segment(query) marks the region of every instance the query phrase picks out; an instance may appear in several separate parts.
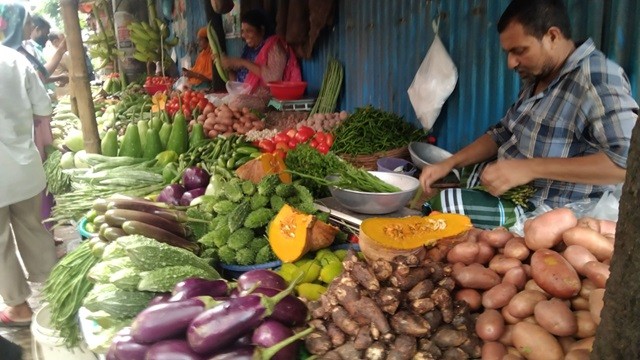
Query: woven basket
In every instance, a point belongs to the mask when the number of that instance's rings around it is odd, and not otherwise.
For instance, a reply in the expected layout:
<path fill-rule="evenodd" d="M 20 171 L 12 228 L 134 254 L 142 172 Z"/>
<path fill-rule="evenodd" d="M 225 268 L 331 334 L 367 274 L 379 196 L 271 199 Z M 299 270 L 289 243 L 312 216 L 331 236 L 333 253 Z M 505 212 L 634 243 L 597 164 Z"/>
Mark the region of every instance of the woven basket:
<path fill-rule="evenodd" d="M 410 159 L 410 154 L 408 149 L 408 145 L 403 147 L 390 150 L 377 152 L 373 154 L 363 155 L 359 155 L 355 156 L 346 154 L 339 155 L 339 156 L 353 165 L 357 167 L 363 168 L 367 170 L 377 170 L 377 160 L 384 157 L 390 157 L 406 159 Z"/>

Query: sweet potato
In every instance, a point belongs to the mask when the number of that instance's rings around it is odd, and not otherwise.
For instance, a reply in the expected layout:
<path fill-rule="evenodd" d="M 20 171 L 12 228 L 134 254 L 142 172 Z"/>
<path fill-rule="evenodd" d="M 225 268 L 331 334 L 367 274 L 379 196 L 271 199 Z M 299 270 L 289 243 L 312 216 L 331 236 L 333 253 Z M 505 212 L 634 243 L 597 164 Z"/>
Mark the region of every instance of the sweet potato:
<path fill-rule="evenodd" d="M 611 258 L 615 246 L 604 236 L 598 232 L 589 228 L 576 226 L 565 231 L 562 235 L 564 241 L 568 246 L 573 245 L 579 245 L 584 247 L 587 249 L 600 261 Z"/>
<path fill-rule="evenodd" d="M 564 302 L 558 299 L 539 301 L 534 308 L 534 316 L 537 323 L 550 333 L 557 336 L 569 336 L 574 335 L 577 331 L 577 324 L 576 319 L 571 310 Z"/>
<path fill-rule="evenodd" d="M 520 322 L 514 326 L 512 335 L 514 347 L 528 360 L 562 360 L 564 356 L 562 348 L 555 337 L 549 333 L 541 326 L 525 322 Z"/>
<path fill-rule="evenodd" d="M 582 274 L 594 283 L 597 288 L 605 288 L 608 279 L 610 275 L 609 265 L 596 261 L 588 261 L 582 268 Z"/>
<path fill-rule="evenodd" d="M 490 342 L 485 342 L 482 347 L 482 353 L 481 358 L 484 360 L 502 360 L 505 355 L 507 354 L 507 350 L 505 346 L 499 342 L 495 341 Z"/>
<path fill-rule="evenodd" d="M 514 237 L 508 241 L 505 245 L 503 253 L 506 257 L 513 258 L 523 261 L 528 258 L 530 254 L 530 250 L 525 243 L 524 238 L 520 237 Z"/>
<path fill-rule="evenodd" d="M 558 208 L 540 215 L 535 218 L 527 220 L 524 225 L 525 242 L 528 248 L 534 251 L 541 249 L 550 249 L 559 243 L 563 238 L 563 233 L 567 230 L 577 225 L 577 219 L 571 210 L 564 208 Z"/>
<path fill-rule="evenodd" d="M 447 260 L 449 263 L 453 263 L 460 262 L 469 265 L 475 262 L 479 252 L 479 245 L 476 243 L 466 241 L 458 244 L 453 247 L 447 254 Z"/>
<path fill-rule="evenodd" d="M 507 305 L 511 299 L 518 291 L 515 285 L 508 283 L 503 282 L 497 285 L 486 291 L 482 295 L 482 305 L 487 309 L 498 309 L 503 307 Z"/>
<path fill-rule="evenodd" d="M 547 300 L 546 295 L 538 291 L 534 290 L 523 290 L 512 297 L 509 303 L 505 308 L 507 312 L 513 316 L 521 319 L 529 316 L 533 314 L 535 305 L 539 302 Z"/>
<path fill-rule="evenodd" d="M 504 283 L 509 283 L 515 286 L 518 290 L 522 290 L 527 282 L 527 276 L 523 267 L 515 267 L 508 270 L 504 275 L 502 281 Z"/>
<path fill-rule="evenodd" d="M 468 304 L 470 310 L 478 310 L 482 304 L 482 296 L 477 290 L 473 289 L 469 289 L 465 288 L 466 289 L 461 289 L 455 292 L 455 299 L 463 301 Z"/>
<path fill-rule="evenodd" d="M 555 251 L 547 249 L 541 249 L 534 252 L 531 258 L 532 277 L 539 286 L 552 296 L 564 299 L 567 299 L 577 295 L 580 290 L 581 284 L 580 279 L 575 269 L 570 265 L 568 261 Z"/>
<path fill-rule="evenodd" d="M 605 289 L 593 289 L 590 294 L 588 301 L 589 305 L 588 309 L 591 314 L 594 321 L 596 325 L 599 325 L 601 320 L 601 312 L 604 305 L 604 297 Z"/>
<path fill-rule="evenodd" d="M 503 227 L 498 227 L 491 230 L 483 230 L 478 236 L 478 241 L 483 241 L 496 248 L 502 248 L 510 238 L 511 239 L 514 235 L 505 228 Z"/>
<path fill-rule="evenodd" d="M 487 309 L 479 315 L 476 321 L 475 329 L 477 334 L 482 340 L 487 341 L 497 341 L 503 334 L 505 327 L 505 321 L 500 312 L 496 310 L 492 309 Z"/>
<path fill-rule="evenodd" d="M 490 288 L 500 283 L 500 277 L 494 271 L 479 264 L 471 264 L 471 265 L 461 268 L 453 272 L 453 277 L 460 286 L 464 288 L 469 288 L 485 290 Z"/>
<path fill-rule="evenodd" d="M 574 312 L 577 323 L 577 331 L 574 336 L 577 338 L 582 339 L 594 336 L 596 331 L 597 326 L 592 317 L 591 313 L 589 311 L 579 310 Z"/>

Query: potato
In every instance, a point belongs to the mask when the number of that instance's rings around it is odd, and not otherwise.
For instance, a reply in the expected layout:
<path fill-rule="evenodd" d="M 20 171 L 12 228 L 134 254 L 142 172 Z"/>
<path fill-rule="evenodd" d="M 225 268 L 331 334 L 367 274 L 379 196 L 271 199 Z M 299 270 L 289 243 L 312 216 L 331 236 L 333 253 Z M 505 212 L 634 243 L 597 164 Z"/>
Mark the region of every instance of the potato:
<path fill-rule="evenodd" d="M 541 249 L 550 249 L 559 243 L 563 238 L 563 233 L 570 228 L 575 227 L 577 223 L 577 219 L 571 210 L 564 208 L 557 208 L 526 221 L 524 225 L 525 243 L 531 250 L 535 251 Z"/>
<path fill-rule="evenodd" d="M 591 291 L 597 288 L 594 282 L 587 278 L 586 278 L 582 280 L 582 284 L 580 292 L 580 296 L 586 299 L 588 299 Z"/>
<path fill-rule="evenodd" d="M 509 239 L 513 238 L 514 235 L 505 228 L 503 227 L 498 227 L 492 230 L 483 230 L 478 236 L 478 241 L 484 241 L 490 245 L 496 248 L 502 248 L 506 243 Z"/>
<path fill-rule="evenodd" d="M 477 290 L 473 289 L 460 289 L 455 294 L 455 299 L 465 301 L 469 305 L 469 309 L 473 311 L 477 310 L 481 307 L 482 303 L 482 296 Z"/>
<path fill-rule="evenodd" d="M 513 316 L 511 313 L 510 314 L 507 307 L 503 307 L 500 311 L 506 323 L 512 325 L 522 321 L 524 319 L 522 318 Z"/>
<path fill-rule="evenodd" d="M 583 265 L 587 262 L 592 261 L 596 261 L 596 258 L 589 250 L 582 246 L 578 245 L 571 245 L 566 248 L 562 254 L 565 259 L 571 264 L 578 273 L 580 273 Z"/>
<path fill-rule="evenodd" d="M 484 360 L 502 360 L 505 355 L 507 354 L 507 350 L 505 346 L 499 342 L 490 341 L 492 342 L 485 342 L 482 347 L 481 358 Z"/>
<path fill-rule="evenodd" d="M 537 321 L 536 321 L 534 316 L 531 316 L 527 317 L 521 320 L 524 322 L 533 323 L 531 324 L 536 324 L 538 325 Z"/>
<path fill-rule="evenodd" d="M 580 340 L 578 340 L 571 345 L 570 350 L 571 351 L 579 349 L 585 349 L 591 352 L 593 348 L 593 344 L 595 340 L 595 336 L 591 336 Z"/>
<path fill-rule="evenodd" d="M 531 274 L 536 283 L 544 290 L 552 296 L 565 299 L 571 298 L 579 293 L 581 285 L 580 279 L 575 269 L 569 263 L 569 262 L 558 253 L 549 249 L 541 249 L 534 252 L 531 258 Z"/>
<path fill-rule="evenodd" d="M 527 290 L 535 290 L 540 292 L 544 294 L 547 298 L 551 297 L 548 293 L 541 288 L 532 278 L 525 283 L 525 285 L 524 289 Z"/>
<path fill-rule="evenodd" d="M 509 303 L 505 308 L 512 316 L 522 319 L 531 315 L 534 313 L 534 307 L 538 302 L 548 300 L 545 294 L 535 290 L 523 290 L 512 297 Z"/>
<path fill-rule="evenodd" d="M 562 348 L 557 339 L 543 328 L 541 326 L 525 322 L 514 325 L 512 337 L 514 346 L 526 359 L 533 360 L 562 360 L 564 355 Z"/>
<path fill-rule="evenodd" d="M 588 228 L 589 228 L 598 232 L 600 232 L 600 222 L 599 220 L 592 217 L 585 216 L 577 220 L 577 226 Z"/>
<path fill-rule="evenodd" d="M 576 319 L 571 310 L 562 300 L 555 299 L 544 300 L 537 303 L 534 308 L 534 316 L 537 323 L 550 333 L 557 336 L 569 336 L 574 335 L 577 331 L 577 324 Z"/>
<path fill-rule="evenodd" d="M 497 285 L 486 291 L 482 295 L 482 305 L 487 309 L 498 309 L 503 307 L 507 305 L 511 299 L 518 291 L 515 285 L 508 283 L 503 282 Z"/>
<path fill-rule="evenodd" d="M 502 335 L 504 331 L 505 323 L 504 319 L 498 310 L 491 309 L 487 309 L 479 315 L 476 321 L 475 329 L 477 334 L 482 340 L 487 341 L 495 341 L 499 339 Z"/>
<path fill-rule="evenodd" d="M 574 310 L 588 310 L 590 309 L 589 300 L 581 296 L 577 296 L 573 298 L 572 298 L 570 302 L 571 302 L 571 308 Z"/>
<path fill-rule="evenodd" d="M 582 339 L 590 337 L 595 336 L 597 326 L 593 319 L 591 313 L 588 311 L 582 310 L 578 310 L 574 312 L 577 323 L 577 331 L 574 336 L 580 339 Z"/>
<path fill-rule="evenodd" d="M 576 342 L 576 339 L 571 336 L 566 336 L 568 337 L 559 337 L 558 340 L 565 354 L 569 352 L 571 350 L 571 346 Z"/>
<path fill-rule="evenodd" d="M 589 228 L 576 226 L 565 231 L 562 235 L 564 241 L 568 246 L 573 245 L 579 245 L 584 247 L 590 251 L 600 262 L 606 259 L 610 259 L 613 253 L 614 247 L 613 243 L 601 234 L 596 231 Z"/>
<path fill-rule="evenodd" d="M 479 247 L 477 243 L 466 241 L 455 245 L 447 254 L 447 262 L 452 263 L 460 262 L 468 265 L 474 263 L 479 252 Z"/>
<path fill-rule="evenodd" d="M 525 245 L 524 238 L 520 237 L 514 237 L 508 241 L 505 245 L 503 254 L 507 257 L 515 258 L 522 261 L 528 258 L 530 254 L 530 249 Z"/>
<path fill-rule="evenodd" d="M 508 353 L 501 359 L 504 360 L 515 360 L 524 359 L 524 358 L 516 348 L 510 347 L 506 349 Z"/>
<path fill-rule="evenodd" d="M 570 351 L 566 353 L 564 360 L 589 360 L 590 358 L 590 351 L 586 349 L 576 349 Z"/>
<path fill-rule="evenodd" d="M 502 281 L 504 283 L 508 283 L 512 284 L 519 290 L 523 289 L 527 280 L 527 276 L 523 268 L 524 267 L 515 267 L 508 270 L 504 275 Z"/>
<path fill-rule="evenodd" d="M 594 321 L 596 325 L 599 325 L 601 321 L 601 312 L 604 305 L 604 297 L 605 289 L 595 289 L 590 292 L 588 303 L 589 305 L 588 309 L 591 314 Z"/>
<path fill-rule="evenodd" d="M 492 247 L 487 243 L 483 241 L 478 241 L 477 243 L 479 250 L 479 251 L 474 262 L 485 265 L 492 259 L 495 254 L 495 251 L 493 247 Z"/>
<path fill-rule="evenodd" d="M 506 324 L 504 329 L 503 334 L 498 341 L 502 344 L 506 346 L 512 346 L 512 335 L 513 325 L 511 324 Z M 500 313 L 504 314 L 504 311 Z"/>
<path fill-rule="evenodd" d="M 500 277 L 494 271 L 479 264 L 473 264 L 466 266 L 453 271 L 453 277 L 460 286 L 464 288 L 468 288 L 486 290 L 500 283 Z"/>
<path fill-rule="evenodd" d="M 596 261 L 590 261 L 585 264 L 582 268 L 582 275 L 586 276 L 590 280 L 594 283 L 597 288 L 605 288 L 608 279 L 610 275 L 609 265 Z"/>
<path fill-rule="evenodd" d="M 521 267 L 522 263 L 521 261 L 515 258 L 508 257 L 502 254 L 498 254 L 493 257 L 489 263 L 489 268 L 496 272 L 498 274 L 503 275 L 510 269 L 516 267 Z"/>

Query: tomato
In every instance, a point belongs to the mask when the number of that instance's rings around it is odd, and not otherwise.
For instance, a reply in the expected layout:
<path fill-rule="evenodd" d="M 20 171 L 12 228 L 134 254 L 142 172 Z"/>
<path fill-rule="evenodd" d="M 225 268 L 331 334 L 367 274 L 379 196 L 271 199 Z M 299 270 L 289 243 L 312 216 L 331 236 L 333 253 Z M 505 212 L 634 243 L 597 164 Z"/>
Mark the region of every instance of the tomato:
<path fill-rule="evenodd" d="M 285 130 L 286 134 L 289 138 L 293 138 L 295 136 L 296 132 L 296 130 L 292 128 Z"/>
<path fill-rule="evenodd" d="M 326 139 L 325 141 L 326 145 L 330 148 L 332 145 L 334 141 L 334 138 L 332 134 L 328 133 L 326 135 Z"/>
<path fill-rule="evenodd" d="M 316 148 L 319 152 L 323 154 L 327 154 L 329 151 L 329 147 L 326 143 L 324 144 L 320 143 L 322 144 L 318 144 L 318 146 Z"/>
<path fill-rule="evenodd" d="M 273 152 L 275 149 L 275 145 L 272 140 L 267 139 L 263 139 L 258 143 L 258 147 L 262 152 L 269 153 Z"/>
<path fill-rule="evenodd" d="M 428 135 L 426 141 L 427 139 L 427 143 L 434 145 L 437 143 L 437 138 L 433 135 Z"/>
<path fill-rule="evenodd" d="M 289 150 L 290 150 L 290 148 L 286 142 L 276 142 L 275 146 L 275 150 L 281 150 L 285 152 Z"/>
<path fill-rule="evenodd" d="M 276 142 L 287 142 L 291 139 L 290 138 L 286 133 L 282 132 L 277 134 L 276 134 L 273 139 Z"/>
<path fill-rule="evenodd" d="M 289 140 L 287 144 L 291 150 L 292 149 L 295 148 L 298 144 L 299 142 L 294 138 L 293 138 Z"/>
<path fill-rule="evenodd" d="M 198 105 L 196 106 L 200 107 L 200 109 L 204 110 L 210 103 L 205 99 L 201 99 L 198 103 Z"/>
<path fill-rule="evenodd" d="M 315 148 L 318 146 L 319 142 L 314 138 L 313 138 L 310 143 L 311 146 Z"/>
<path fill-rule="evenodd" d="M 348 241 L 351 243 L 355 243 L 355 244 L 359 243 L 359 238 L 358 236 L 354 234 L 350 234 L 348 237 Z"/>
<path fill-rule="evenodd" d="M 320 131 L 316 133 L 313 139 L 316 140 L 317 143 L 326 143 L 326 135 L 324 132 Z"/>

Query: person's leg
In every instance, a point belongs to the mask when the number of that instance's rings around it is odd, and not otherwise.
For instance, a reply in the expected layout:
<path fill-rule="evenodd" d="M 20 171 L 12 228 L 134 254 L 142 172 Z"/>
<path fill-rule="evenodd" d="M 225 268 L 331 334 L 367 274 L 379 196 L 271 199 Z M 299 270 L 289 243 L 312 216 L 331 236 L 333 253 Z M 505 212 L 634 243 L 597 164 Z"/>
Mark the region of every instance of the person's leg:
<path fill-rule="evenodd" d="M 22 360 L 22 348 L 18 345 L 8 340 L 1 336 L 0 337 L 0 358 L 6 360 Z"/>
<path fill-rule="evenodd" d="M 23 270 L 18 260 L 13 236 L 10 224 L 10 206 L 0 208 L 0 296 L 2 296 L 4 303 L 10 307 L 16 306 L 24 303 L 30 294 L 30 289 L 25 277 Z M 40 213 L 38 208 L 37 214 Z"/>

